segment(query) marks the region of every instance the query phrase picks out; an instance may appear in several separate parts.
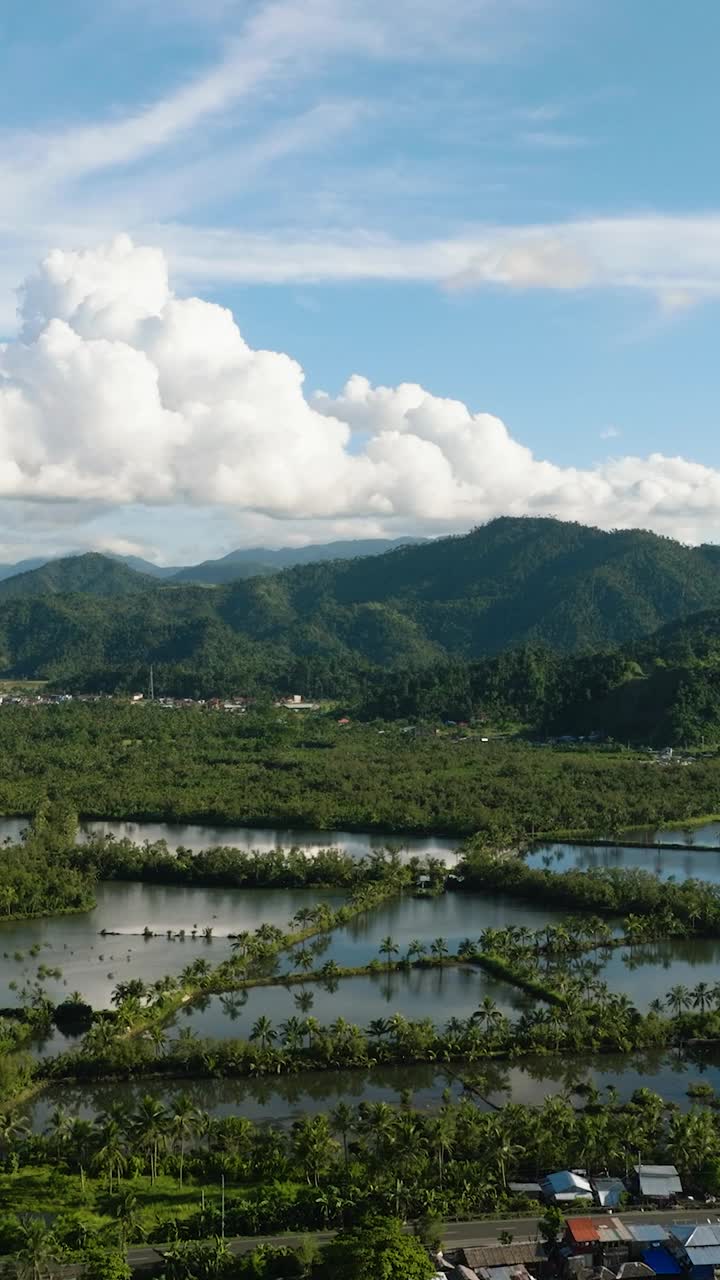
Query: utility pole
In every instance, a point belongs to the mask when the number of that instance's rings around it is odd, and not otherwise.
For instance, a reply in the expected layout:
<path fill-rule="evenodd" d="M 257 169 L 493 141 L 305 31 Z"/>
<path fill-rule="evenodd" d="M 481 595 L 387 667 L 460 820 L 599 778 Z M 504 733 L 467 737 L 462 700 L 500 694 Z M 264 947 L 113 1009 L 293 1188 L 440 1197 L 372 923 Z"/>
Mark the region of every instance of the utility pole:
<path fill-rule="evenodd" d="M 150 667 L 149 682 L 149 692 L 150 700 L 154 702 L 154 674 L 153 667 L 152 663 Z"/>
<path fill-rule="evenodd" d="M 221 1238 L 225 1240 L 225 1175 L 223 1171 L 221 1175 Z"/>

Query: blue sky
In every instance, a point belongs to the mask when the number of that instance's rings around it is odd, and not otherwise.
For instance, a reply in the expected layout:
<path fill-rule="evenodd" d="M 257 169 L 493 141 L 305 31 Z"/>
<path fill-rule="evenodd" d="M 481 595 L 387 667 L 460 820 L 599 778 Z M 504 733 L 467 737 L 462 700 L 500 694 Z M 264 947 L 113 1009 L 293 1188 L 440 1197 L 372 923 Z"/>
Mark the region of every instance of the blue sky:
<path fill-rule="evenodd" d="M 720 182 L 714 152 L 720 12 L 714 0 L 697 0 L 682 13 L 675 0 L 393 0 L 104 0 L 35 0 L 0 8 L 0 331 L 8 341 L 0 366 L 0 553 L 5 557 L 86 546 L 130 547 L 169 561 L 221 554 L 233 546 L 323 540 L 338 536 L 457 531 L 501 512 L 549 512 L 606 526 L 638 524 L 694 541 L 720 539 L 715 338 L 720 297 Z M 178 379 L 166 344 L 157 358 L 162 404 L 153 408 L 142 380 L 148 315 L 166 315 L 161 291 L 138 301 L 143 266 L 120 253 L 112 272 L 112 304 L 96 300 L 108 286 L 103 260 L 71 256 L 110 243 L 121 233 L 164 252 L 175 294 L 229 307 L 250 350 L 285 352 L 304 368 L 304 401 L 285 364 L 228 353 L 222 374 L 202 350 L 210 329 L 200 318 L 182 358 L 205 372 Z M 17 287 L 55 247 L 71 255 L 35 281 L 44 325 L 68 325 L 84 344 L 71 357 L 16 314 Z M 132 293 L 133 326 L 107 316 L 127 300 Z M 100 359 L 100 343 L 115 343 L 116 365 Z M 368 381 L 349 395 L 342 390 L 352 374 Z M 418 383 L 424 394 L 377 392 Z"/>

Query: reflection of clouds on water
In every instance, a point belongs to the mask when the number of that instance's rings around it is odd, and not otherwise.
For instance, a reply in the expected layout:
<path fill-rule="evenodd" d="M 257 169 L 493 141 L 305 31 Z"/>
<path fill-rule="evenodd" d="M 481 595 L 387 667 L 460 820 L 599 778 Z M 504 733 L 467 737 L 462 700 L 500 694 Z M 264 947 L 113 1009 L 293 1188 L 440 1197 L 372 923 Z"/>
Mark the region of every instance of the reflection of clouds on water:
<path fill-rule="evenodd" d="M 207 825 L 142 822 L 107 822 L 83 823 L 83 831 L 89 834 L 109 834 L 118 839 L 126 838 L 136 843 L 166 841 L 171 850 L 181 847 L 197 851 L 220 846 L 234 847 L 247 851 L 268 852 L 277 849 L 299 849 L 312 857 L 325 848 L 338 848 L 356 858 L 366 857 L 370 852 L 390 847 L 397 850 L 404 861 L 414 856 L 437 858 L 452 866 L 456 863 L 458 842 L 456 838 L 399 836 L 338 831 L 305 831 L 294 829 L 267 829 L 247 827 L 220 827 Z M 4 826 L 0 820 L 0 837 Z"/>

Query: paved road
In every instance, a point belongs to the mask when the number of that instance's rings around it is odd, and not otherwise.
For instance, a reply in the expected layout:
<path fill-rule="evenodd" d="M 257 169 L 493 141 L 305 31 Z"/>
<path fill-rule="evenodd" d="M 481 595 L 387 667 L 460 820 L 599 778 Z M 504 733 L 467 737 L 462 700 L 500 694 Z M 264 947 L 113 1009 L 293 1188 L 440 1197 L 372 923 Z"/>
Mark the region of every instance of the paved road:
<path fill-rule="evenodd" d="M 538 1232 L 539 1216 L 501 1219 L 454 1222 L 445 1224 L 443 1235 L 445 1249 L 499 1243 L 499 1233 L 509 1231 L 517 1243 L 535 1239 Z M 648 1221 L 673 1222 L 689 1221 L 693 1222 L 720 1221 L 720 1205 L 716 1208 L 699 1203 L 697 1207 L 689 1210 L 637 1210 L 611 1215 L 629 1223 Z M 236 1254 L 246 1253 L 263 1243 L 275 1246 L 297 1246 L 307 1237 L 306 1233 L 285 1233 L 280 1235 L 233 1238 L 228 1240 L 229 1249 Z M 150 1247 L 138 1247 L 128 1250 L 128 1260 L 134 1268 L 150 1267 L 158 1261 L 158 1251 Z M 312 1233 L 312 1238 L 320 1245 L 327 1243 L 333 1236 L 334 1232 Z M 583 1216 L 608 1217 L 607 1211 L 584 1211 Z"/>
<path fill-rule="evenodd" d="M 499 1219 L 450 1222 L 445 1224 L 443 1235 L 445 1250 L 451 1250 L 460 1247 L 499 1243 L 498 1235 L 504 1231 L 510 1232 L 515 1243 L 534 1241 L 537 1237 L 539 1216 Z M 673 1222 L 720 1222 L 720 1204 L 717 1209 L 698 1203 L 697 1207 L 689 1210 L 656 1211 L 651 1209 L 633 1211 L 612 1215 L 628 1223 L 648 1221 Z M 308 1233 L 286 1233 L 275 1235 L 230 1238 L 228 1248 L 235 1254 L 248 1253 L 262 1243 L 276 1246 L 297 1246 L 307 1237 Z M 127 1251 L 128 1262 L 134 1270 L 150 1269 L 159 1265 L 164 1246 L 136 1246 Z M 80 1270 L 77 1266 L 67 1265 L 58 1269 L 57 1273 L 62 1280 L 76 1280 Z M 323 1245 L 333 1238 L 334 1232 L 309 1233 L 317 1245 Z M 583 1216 L 607 1217 L 607 1213 L 597 1210 L 584 1211 Z M 10 1259 L 1 1258 L 0 1263 Z"/>

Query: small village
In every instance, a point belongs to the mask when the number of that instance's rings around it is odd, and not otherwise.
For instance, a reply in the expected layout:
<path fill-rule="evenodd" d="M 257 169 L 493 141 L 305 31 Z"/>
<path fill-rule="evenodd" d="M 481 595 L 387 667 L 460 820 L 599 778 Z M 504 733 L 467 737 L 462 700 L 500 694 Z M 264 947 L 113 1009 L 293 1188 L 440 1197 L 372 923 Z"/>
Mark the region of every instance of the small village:
<path fill-rule="evenodd" d="M 534 1235 L 527 1231 L 528 1221 L 517 1220 L 518 1237 L 507 1229 L 485 1243 L 447 1249 L 436 1254 L 437 1280 L 543 1280 L 558 1276 L 566 1280 L 640 1280 L 655 1276 L 694 1280 L 715 1280 L 720 1273 L 720 1214 L 708 1215 L 715 1207 L 714 1199 L 704 1202 L 705 1214 L 693 1206 L 693 1197 L 685 1194 L 677 1169 L 672 1165 L 637 1165 L 627 1180 L 605 1177 L 588 1177 L 583 1171 L 565 1170 L 548 1175 L 542 1182 L 509 1183 L 509 1190 L 547 1207 Z M 565 1216 L 568 1206 L 578 1209 L 585 1204 L 585 1216 Z"/>

